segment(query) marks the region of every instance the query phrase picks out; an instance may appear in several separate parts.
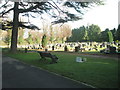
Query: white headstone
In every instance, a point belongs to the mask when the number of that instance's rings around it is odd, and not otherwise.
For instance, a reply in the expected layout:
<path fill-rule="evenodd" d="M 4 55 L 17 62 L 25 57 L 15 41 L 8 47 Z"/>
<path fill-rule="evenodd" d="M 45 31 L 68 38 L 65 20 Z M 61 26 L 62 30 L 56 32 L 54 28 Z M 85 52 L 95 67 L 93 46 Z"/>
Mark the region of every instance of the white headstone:
<path fill-rule="evenodd" d="M 88 60 L 86 58 L 76 57 L 76 62 L 84 62 Z"/>
<path fill-rule="evenodd" d="M 81 57 L 76 57 L 76 62 L 83 62 L 83 61 Z"/>

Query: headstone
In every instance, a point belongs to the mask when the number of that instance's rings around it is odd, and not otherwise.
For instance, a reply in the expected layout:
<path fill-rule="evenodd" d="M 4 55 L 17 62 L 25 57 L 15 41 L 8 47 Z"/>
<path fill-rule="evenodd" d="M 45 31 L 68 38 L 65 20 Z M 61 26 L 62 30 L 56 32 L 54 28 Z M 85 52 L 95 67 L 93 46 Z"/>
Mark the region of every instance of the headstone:
<path fill-rule="evenodd" d="M 100 48 L 102 48 L 102 45 L 100 45 Z"/>
<path fill-rule="evenodd" d="M 92 46 L 92 43 L 90 43 L 90 46 Z"/>
<path fill-rule="evenodd" d="M 110 45 L 109 49 L 110 47 L 109 51 L 110 49 L 110 53 L 116 53 L 116 47 L 111 47 Z"/>
<path fill-rule="evenodd" d="M 68 49 L 66 45 L 64 48 L 64 51 L 68 51 Z"/>
<path fill-rule="evenodd" d="M 118 52 L 120 52 L 120 44 L 118 44 Z"/>
<path fill-rule="evenodd" d="M 45 51 L 48 52 L 48 49 L 46 47 Z"/>
<path fill-rule="evenodd" d="M 107 48 L 110 48 L 110 45 L 107 45 Z"/>
<path fill-rule="evenodd" d="M 86 44 L 82 44 L 82 47 L 86 46 L 84 45 Z"/>
<path fill-rule="evenodd" d="M 75 48 L 75 52 L 79 52 L 79 47 L 76 46 Z"/>
<path fill-rule="evenodd" d="M 27 53 L 27 48 L 25 48 L 25 53 Z"/>
<path fill-rule="evenodd" d="M 53 44 L 52 49 L 54 52 L 54 46 Z"/>
<path fill-rule="evenodd" d="M 94 45 L 95 48 L 97 48 L 97 45 Z"/>
<path fill-rule="evenodd" d="M 91 48 L 87 49 L 90 51 L 91 51 Z"/>
<path fill-rule="evenodd" d="M 81 57 L 76 57 L 76 62 L 83 62 L 83 61 Z"/>
<path fill-rule="evenodd" d="M 76 57 L 76 62 L 84 62 L 88 60 L 86 58 Z"/>
<path fill-rule="evenodd" d="M 58 46 L 61 47 L 61 44 Z"/>

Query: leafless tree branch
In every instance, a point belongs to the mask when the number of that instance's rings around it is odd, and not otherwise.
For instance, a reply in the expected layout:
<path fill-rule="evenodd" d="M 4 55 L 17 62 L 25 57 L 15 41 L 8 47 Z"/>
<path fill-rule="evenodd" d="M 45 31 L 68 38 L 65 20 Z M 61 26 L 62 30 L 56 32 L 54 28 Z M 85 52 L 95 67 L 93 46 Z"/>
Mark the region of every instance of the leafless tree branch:
<path fill-rule="evenodd" d="M 15 8 L 12 8 L 4 12 L 1 12 L 0 14 L 3 14 L 1 16 L 5 15 L 5 14 L 10 12 L 10 11 L 14 9 Z"/>

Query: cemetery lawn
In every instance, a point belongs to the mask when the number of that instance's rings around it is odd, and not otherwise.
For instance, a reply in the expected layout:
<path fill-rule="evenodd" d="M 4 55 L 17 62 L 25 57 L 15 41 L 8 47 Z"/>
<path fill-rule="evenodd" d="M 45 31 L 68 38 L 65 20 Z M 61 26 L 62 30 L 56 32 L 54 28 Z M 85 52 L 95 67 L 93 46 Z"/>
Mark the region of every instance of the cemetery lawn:
<path fill-rule="evenodd" d="M 46 61 L 42 60 L 40 60 L 40 57 L 38 53 L 22 53 L 20 52 L 15 54 L 9 53 L 5 54 L 10 57 L 15 58 L 25 63 L 36 66 L 42 68 L 43 68 L 49 71 L 54 72 L 61 75 L 68 77 L 81 82 L 91 85 L 97 88 L 118 88 L 118 61 L 116 59 L 112 58 L 102 58 L 85 56 L 81 56 L 77 54 L 67 53 L 57 52 L 53 52 L 51 53 L 55 55 L 59 58 L 59 62 L 54 64 L 49 64 L 51 60 L 51 59 L 48 58 Z M 75 60 L 77 56 L 82 57 L 88 58 L 87 59 L 87 61 L 83 63 L 77 63 Z"/>

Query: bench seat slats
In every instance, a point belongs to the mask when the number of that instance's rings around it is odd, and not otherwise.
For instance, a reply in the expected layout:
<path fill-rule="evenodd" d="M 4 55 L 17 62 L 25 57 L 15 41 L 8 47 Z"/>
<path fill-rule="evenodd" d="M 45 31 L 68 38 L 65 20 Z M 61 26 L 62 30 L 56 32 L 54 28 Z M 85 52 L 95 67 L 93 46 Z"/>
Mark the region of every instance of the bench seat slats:
<path fill-rule="evenodd" d="M 51 58 L 52 60 L 51 64 L 52 63 L 57 63 L 58 59 L 58 57 L 56 57 L 56 56 L 51 54 L 51 53 L 43 51 L 38 51 L 38 52 L 43 60 L 43 58 L 46 59 L 45 57 Z"/>

